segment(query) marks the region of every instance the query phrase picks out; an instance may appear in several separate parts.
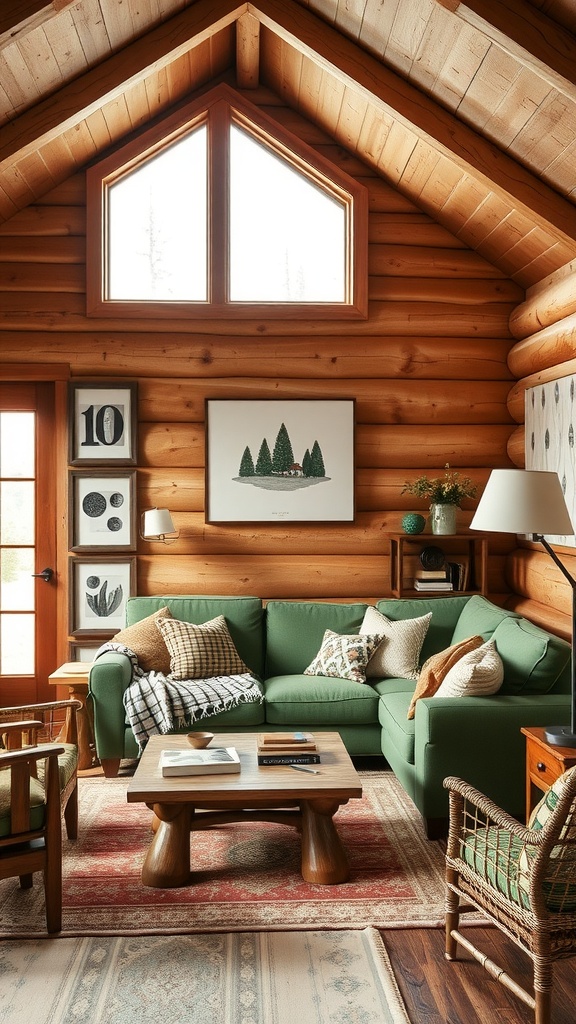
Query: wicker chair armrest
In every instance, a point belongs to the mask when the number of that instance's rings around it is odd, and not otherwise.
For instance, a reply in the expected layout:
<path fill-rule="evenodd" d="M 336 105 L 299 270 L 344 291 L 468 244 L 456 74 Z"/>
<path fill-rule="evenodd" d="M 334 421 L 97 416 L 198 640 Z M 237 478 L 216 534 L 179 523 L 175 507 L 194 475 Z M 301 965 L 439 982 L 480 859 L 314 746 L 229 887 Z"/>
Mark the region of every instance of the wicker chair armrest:
<path fill-rule="evenodd" d="M 64 708 L 73 707 L 78 711 L 82 706 L 81 702 L 75 699 L 69 698 L 68 699 L 41 703 L 28 704 L 8 707 L 0 707 L 0 722 L 2 722 L 4 715 L 11 715 L 21 712 L 32 712 L 37 711 L 41 713 L 44 712 Z"/>
<path fill-rule="evenodd" d="M 4 731 L 8 722 L 13 723 L 16 715 L 20 718 L 35 715 L 42 719 L 40 725 L 46 727 L 48 722 L 48 738 L 52 743 L 56 738 L 53 734 L 58 731 L 57 740 L 78 746 L 77 712 L 82 708 L 82 703 L 78 699 L 68 698 L 69 699 L 0 708 L 0 732 Z M 63 719 L 59 720 L 55 717 L 59 711 L 65 712 Z"/>
<path fill-rule="evenodd" d="M 533 830 L 522 824 L 501 808 L 492 800 L 480 791 L 463 780 L 456 777 L 448 777 L 444 779 L 444 787 L 452 793 L 456 793 L 466 802 L 473 805 L 495 825 L 511 833 L 525 843 L 536 846 L 542 843 L 541 833 Z M 452 815 L 453 802 L 451 800 L 450 809 Z M 462 817 L 463 815 L 463 802 L 462 804 Z"/>

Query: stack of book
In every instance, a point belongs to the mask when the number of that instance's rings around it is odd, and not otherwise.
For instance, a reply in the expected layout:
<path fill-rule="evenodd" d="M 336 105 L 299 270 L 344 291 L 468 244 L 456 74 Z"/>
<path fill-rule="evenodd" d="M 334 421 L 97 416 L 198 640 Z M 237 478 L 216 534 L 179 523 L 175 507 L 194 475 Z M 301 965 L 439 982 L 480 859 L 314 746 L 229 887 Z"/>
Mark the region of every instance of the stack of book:
<path fill-rule="evenodd" d="M 317 751 L 317 747 L 312 734 L 304 732 L 295 733 L 277 733 L 259 734 L 258 739 L 257 752 L 258 764 L 263 766 L 301 764 L 320 764 L 320 756 Z"/>
<path fill-rule="evenodd" d="M 448 567 L 447 566 L 437 570 L 417 570 L 415 574 L 414 583 L 414 589 L 421 592 L 432 591 L 450 591 L 454 589 L 453 583 L 451 579 Z"/>

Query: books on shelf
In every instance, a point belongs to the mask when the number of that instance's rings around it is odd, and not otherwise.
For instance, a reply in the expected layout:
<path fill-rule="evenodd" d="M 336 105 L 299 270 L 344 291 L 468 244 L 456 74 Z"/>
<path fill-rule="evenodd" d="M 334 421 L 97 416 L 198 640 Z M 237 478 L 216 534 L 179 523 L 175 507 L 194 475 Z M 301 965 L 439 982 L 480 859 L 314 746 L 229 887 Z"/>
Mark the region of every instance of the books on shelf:
<path fill-rule="evenodd" d="M 422 581 L 418 579 L 415 579 L 414 584 L 414 590 L 422 592 L 447 591 L 451 591 L 454 589 L 453 584 L 445 579 L 441 581 Z"/>
<path fill-rule="evenodd" d="M 161 772 L 163 776 L 182 776 L 191 775 L 240 773 L 240 759 L 236 749 L 232 747 L 226 748 L 215 748 L 195 750 L 162 750 L 160 757 Z"/>
<path fill-rule="evenodd" d="M 417 569 L 413 578 L 423 581 L 432 581 L 432 582 L 449 580 L 449 575 L 448 568 L 445 566 L 439 569 L 431 570 Z"/>
<path fill-rule="evenodd" d="M 258 735 L 257 750 L 257 760 L 259 765 L 270 766 L 274 765 L 307 764 L 319 764 L 321 759 L 312 733 L 282 733 L 262 734 Z"/>

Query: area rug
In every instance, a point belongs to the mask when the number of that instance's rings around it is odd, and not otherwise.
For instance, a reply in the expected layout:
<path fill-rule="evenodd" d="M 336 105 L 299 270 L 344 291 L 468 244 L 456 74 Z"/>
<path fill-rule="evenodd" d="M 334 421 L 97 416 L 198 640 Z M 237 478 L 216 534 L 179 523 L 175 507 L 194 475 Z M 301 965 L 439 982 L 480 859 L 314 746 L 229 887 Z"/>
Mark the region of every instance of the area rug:
<path fill-rule="evenodd" d="M 351 875 L 348 883 L 326 886 L 304 882 L 300 873 L 300 838 L 298 832 L 288 826 L 265 822 L 232 824 L 191 834 L 192 885 L 175 889 L 152 889 L 141 884 L 141 866 L 151 838 L 151 813 L 144 805 L 126 803 L 126 779 L 81 778 L 79 840 L 64 843 L 63 935 L 182 933 L 276 929 L 439 926 L 444 916 L 444 860 L 442 844 L 426 840 L 420 816 L 390 771 L 362 773 L 363 797 L 340 807 L 335 820 L 350 861 Z M 32 889 L 23 891 L 13 879 L 0 882 L 0 936 L 25 936 L 45 934 L 43 889 L 39 875 Z"/>
<path fill-rule="evenodd" d="M 0 974 L 3 980 L 0 1022 L 7 1024 L 77 1024 L 80 1020 L 95 1024 L 222 1024 L 227 1021 L 241 1024 L 327 1024 L 410 1024 L 382 941 L 374 928 L 361 931 L 327 931 L 211 934 L 178 936 L 85 937 L 49 940 L 7 941 L 0 946 Z"/>

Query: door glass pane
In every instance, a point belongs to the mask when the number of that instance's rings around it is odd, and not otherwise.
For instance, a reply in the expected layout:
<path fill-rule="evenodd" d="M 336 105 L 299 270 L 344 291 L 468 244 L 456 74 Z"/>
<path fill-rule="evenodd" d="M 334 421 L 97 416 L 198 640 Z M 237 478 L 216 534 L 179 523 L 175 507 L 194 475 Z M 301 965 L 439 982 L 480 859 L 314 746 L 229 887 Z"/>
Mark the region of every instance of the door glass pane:
<path fill-rule="evenodd" d="M 9 544 L 19 544 L 34 545 L 34 481 L 1 481 L 0 486 L 0 541 L 2 545 Z"/>
<path fill-rule="evenodd" d="M 25 610 L 31 612 L 34 608 L 34 580 L 32 576 L 34 569 L 34 550 L 30 548 L 9 548 L 3 547 L 0 554 L 0 605 L 3 611 Z"/>
<path fill-rule="evenodd" d="M 34 412 L 8 412 L 0 412 L 0 463 L 3 477 L 26 477 L 30 478 L 34 476 L 35 442 L 34 438 L 35 422 Z"/>
<path fill-rule="evenodd" d="M 35 669 L 34 660 L 34 643 L 35 615 L 10 614 L 0 613 L 0 674 L 7 675 L 33 674 Z"/>

